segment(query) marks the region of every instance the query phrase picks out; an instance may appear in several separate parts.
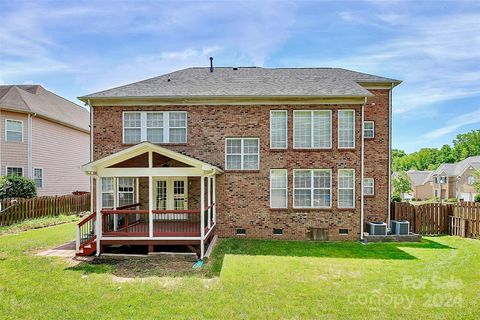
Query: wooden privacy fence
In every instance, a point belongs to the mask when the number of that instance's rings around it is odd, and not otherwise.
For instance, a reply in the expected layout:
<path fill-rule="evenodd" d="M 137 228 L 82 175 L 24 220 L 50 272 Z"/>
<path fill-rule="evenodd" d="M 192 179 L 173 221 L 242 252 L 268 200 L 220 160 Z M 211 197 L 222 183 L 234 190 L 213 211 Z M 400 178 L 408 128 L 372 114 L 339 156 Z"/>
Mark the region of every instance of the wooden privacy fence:
<path fill-rule="evenodd" d="M 417 205 L 401 202 L 392 203 L 391 220 L 408 220 L 410 223 L 410 231 L 418 234 L 429 235 L 448 234 L 480 239 L 480 203 L 466 202 L 451 204 L 432 203 Z"/>
<path fill-rule="evenodd" d="M 78 213 L 90 210 L 90 193 L 79 195 L 47 196 L 24 199 L 14 199 L 0 200 L 0 226 L 8 225 L 20 222 L 24 220 L 38 218 L 48 216 L 57 216 L 61 214 L 78 214 Z"/>

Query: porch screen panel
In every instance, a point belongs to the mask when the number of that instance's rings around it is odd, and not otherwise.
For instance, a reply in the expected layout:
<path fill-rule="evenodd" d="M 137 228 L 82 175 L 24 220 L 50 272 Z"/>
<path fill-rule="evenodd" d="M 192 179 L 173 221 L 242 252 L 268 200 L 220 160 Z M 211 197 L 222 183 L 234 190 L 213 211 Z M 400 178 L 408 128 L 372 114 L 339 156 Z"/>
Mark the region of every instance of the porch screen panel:
<path fill-rule="evenodd" d="M 101 178 L 102 192 L 102 207 L 105 208 L 113 208 L 114 206 L 114 185 L 113 178 Z"/>
<path fill-rule="evenodd" d="M 134 203 L 134 178 L 118 178 L 118 206 L 122 206 L 132 204 Z"/>
<path fill-rule="evenodd" d="M 141 142 L 141 112 L 125 112 L 123 115 L 123 127 L 124 143 L 132 144 Z"/>
<path fill-rule="evenodd" d="M 147 140 L 153 143 L 160 143 L 164 142 L 164 137 L 163 139 L 164 133 L 163 116 L 163 112 L 155 112 L 153 113 L 147 113 Z"/>
<path fill-rule="evenodd" d="M 186 143 L 187 139 L 187 112 L 169 112 L 169 143 Z"/>
<path fill-rule="evenodd" d="M 338 113 L 338 148 L 355 148 L 355 115 L 354 110 L 339 110 Z"/>

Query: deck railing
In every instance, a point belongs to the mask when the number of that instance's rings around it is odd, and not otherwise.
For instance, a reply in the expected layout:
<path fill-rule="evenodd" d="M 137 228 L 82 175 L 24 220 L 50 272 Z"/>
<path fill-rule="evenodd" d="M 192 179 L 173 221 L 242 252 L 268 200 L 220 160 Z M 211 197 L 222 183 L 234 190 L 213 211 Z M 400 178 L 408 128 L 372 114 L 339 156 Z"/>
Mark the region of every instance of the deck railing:
<path fill-rule="evenodd" d="M 94 212 L 88 216 L 81 221 L 77 225 L 77 234 L 76 249 L 77 253 L 84 245 L 91 242 L 96 239 L 95 227 L 96 223 L 96 212 Z"/>
<path fill-rule="evenodd" d="M 149 222 L 149 210 L 128 209 L 134 207 L 138 207 L 138 205 L 129 205 L 131 206 L 122 207 L 116 210 L 106 209 L 102 210 L 102 235 L 107 237 L 114 236 L 118 237 L 125 236 L 149 237 L 150 233 Z M 201 234 L 201 216 L 199 210 L 152 210 L 153 220 L 153 237 L 199 237 Z M 204 217 L 204 225 L 205 233 L 209 231 L 208 218 L 210 216 L 211 227 L 213 224 L 213 204 L 201 210 Z"/>

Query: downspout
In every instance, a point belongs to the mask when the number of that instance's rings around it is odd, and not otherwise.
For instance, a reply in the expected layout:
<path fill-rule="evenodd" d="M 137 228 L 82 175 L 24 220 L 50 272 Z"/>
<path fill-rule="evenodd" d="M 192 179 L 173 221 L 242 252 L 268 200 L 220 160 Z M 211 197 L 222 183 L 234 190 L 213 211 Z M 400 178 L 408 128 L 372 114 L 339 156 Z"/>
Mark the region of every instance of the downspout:
<path fill-rule="evenodd" d="M 388 208 L 387 223 L 387 227 L 391 226 L 390 225 L 391 209 L 391 178 L 392 172 L 391 168 L 392 164 L 392 155 L 391 157 L 392 149 L 392 92 L 394 84 L 392 82 L 390 90 L 389 91 L 389 100 L 388 104 L 389 112 L 388 110 L 389 123 L 388 152 Z"/>
<path fill-rule="evenodd" d="M 87 101 L 87 105 L 89 106 L 90 116 L 90 154 L 89 159 L 91 163 L 93 160 L 93 109 L 89 98 Z M 89 212 L 93 213 L 94 212 L 94 208 L 93 185 L 93 176 L 90 176 L 90 205 L 91 211 Z"/>
<path fill-rule="evenodd" d="M 365 96 L 365 101 L 363 105 L 362 104 L 361 115 L 361 208 L 360 229 L 360 238 L 362 242 L 364 239 L 364 185 L 363 187 L 364 179 L 364 108 L 367 102 L 367 98 Z"/>

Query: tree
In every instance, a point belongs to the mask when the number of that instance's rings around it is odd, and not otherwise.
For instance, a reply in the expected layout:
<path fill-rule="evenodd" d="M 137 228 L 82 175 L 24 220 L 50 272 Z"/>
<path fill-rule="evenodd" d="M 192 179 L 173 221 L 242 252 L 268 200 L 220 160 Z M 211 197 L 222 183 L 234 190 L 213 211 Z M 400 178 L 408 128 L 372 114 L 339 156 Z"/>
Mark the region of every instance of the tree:
<path fill-rule="evenodd" d="M 393 179 L 393 191 L 394 189 L 393 196 L 395 197 L 399 195 L 403 200 L 404 198 L 404 194 L 407 193 L 412 190 L 411 186 L 411 182 L 406 172 L 402 171 L 397 173 L 397 174 Z"/>
<path fill-rule="evenodd" d="M 475 156 L 480 155 L 480 130 L 474 130 L 467 133 L 457 135 L 453 142 L 453 147 L 449 145 L 443 145 L 440 149 L 434 148 L 423 148 L 416 152 L 407 154 L 402 150 L 392 149 L 392 167 L 395 172 L 400 171 L 407 171 L 412 169 L 419 170 L 436 170 L 441 163 L 455 163 L 471 156 Z"/>
<path fill-rule="evenodd" d="M 30 179 L 24 177 L 18 176 L 8 176 L 0 178 L 0 199 L 15 198 L 30 198 L 36 196 L 36 186 L 34 182 Z"/>
<path fill-rule="evenodd" d="M 479 195 L 480 193 L 480 169 L 477 169 L 474 173 L 474 186 L 475 190 Z"/>

